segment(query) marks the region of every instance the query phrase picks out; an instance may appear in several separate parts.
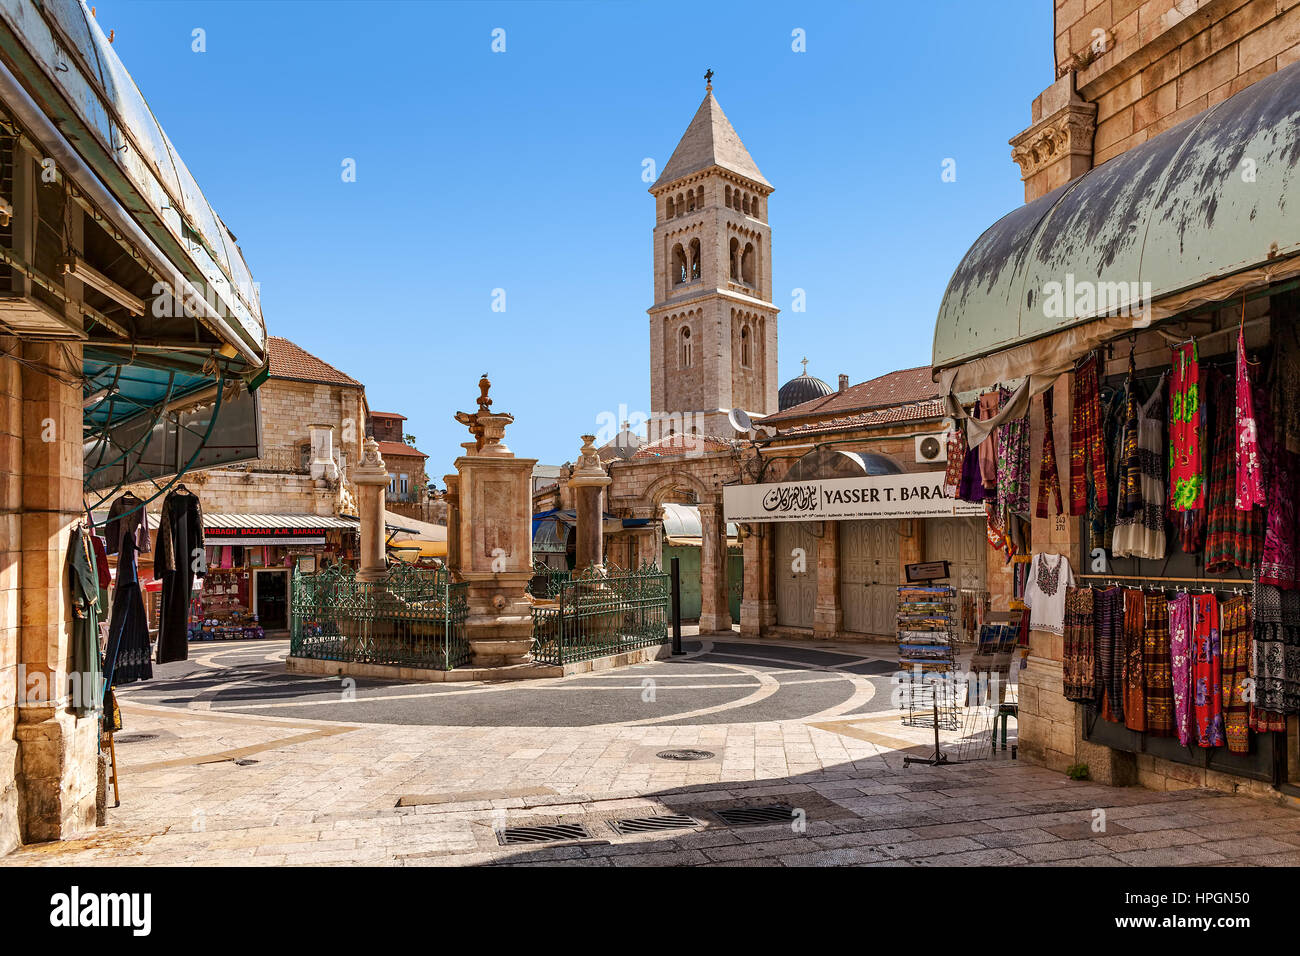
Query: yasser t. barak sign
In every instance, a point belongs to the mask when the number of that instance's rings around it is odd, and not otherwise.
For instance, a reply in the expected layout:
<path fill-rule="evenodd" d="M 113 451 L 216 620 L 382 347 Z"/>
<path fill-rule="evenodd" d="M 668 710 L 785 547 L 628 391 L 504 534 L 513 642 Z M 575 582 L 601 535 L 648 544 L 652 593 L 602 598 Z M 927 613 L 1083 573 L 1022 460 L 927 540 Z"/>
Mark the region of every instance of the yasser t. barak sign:
<path fill-rule="evenodd" d="M 965 502 L 946 496 L 943 489 L 944 471 L 935 472 L 728 486 L 724 488 L 724 511 L 726 521 L 748 523 L 970 516 L 985 514 L 982 505 Z"/>

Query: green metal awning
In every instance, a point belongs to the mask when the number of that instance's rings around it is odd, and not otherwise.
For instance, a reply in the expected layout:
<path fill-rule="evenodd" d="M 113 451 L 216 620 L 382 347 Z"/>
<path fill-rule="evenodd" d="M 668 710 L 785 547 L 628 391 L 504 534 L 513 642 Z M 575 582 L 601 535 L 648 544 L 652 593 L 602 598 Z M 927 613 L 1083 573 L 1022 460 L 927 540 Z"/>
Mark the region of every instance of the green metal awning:
<path fill-rule="evenodd" d="M 976 241 L 955 270 L 938 312 L 931 360 L 936 372 L 1103 318 L 1112 329 L 1140 328 L 1198 301 L 1217 301 L 1300 270 L 1300 200 L 1296 171 L 1300 158 L 1300 62 L 1258 82 L 1201 113 L 1106 162 L 1077 179 L 1001 218 Z M 1031 352 L 1016 356 L 1017 375 L 1046 371 L 1057 356 L 1035 357 Z M 1196 301 L 1191 291 L 1217 280 L 1221 285 Z"/>

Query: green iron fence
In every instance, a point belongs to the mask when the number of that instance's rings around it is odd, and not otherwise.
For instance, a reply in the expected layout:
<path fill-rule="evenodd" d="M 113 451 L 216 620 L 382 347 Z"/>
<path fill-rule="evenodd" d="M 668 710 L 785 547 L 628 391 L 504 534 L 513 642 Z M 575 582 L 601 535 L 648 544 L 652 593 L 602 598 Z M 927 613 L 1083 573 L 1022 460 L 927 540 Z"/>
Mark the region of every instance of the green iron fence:
<path fill-rule="evenodd" d="M 533 573 L 526 590 L 533 598 L 555 600 L 563 584 L 571 579 L 572 573 L 569 569 L 558 569 L 551 567 L 540 561 L 534 561 L 533 568 Z"/>
<path fill-rule="evenodd" d="M 629 572 L 610 568 L 606 573 L 584 571 L 560 582 L 552 599 L 533 608 L 534 630 L 534 660 L 557 665 L 616 654 L 628 650 L 661 644 L 668 640 L 669 610 L 669 576 L 652 564 Z"/>
<path fill-rule="evenodd" d="M 470 653 L 464 628 L 468 612 L 467 585 L 452 583 L 446 569 L 422 569 L 403 564 L 390 569 L 383 581 L 359 582 L 352 568 L 334 567 L 313 574 L 293 573 L 291 652 L 292 656 L 351 663 L 377 664 L 448 670 L 469 662 Z"/>

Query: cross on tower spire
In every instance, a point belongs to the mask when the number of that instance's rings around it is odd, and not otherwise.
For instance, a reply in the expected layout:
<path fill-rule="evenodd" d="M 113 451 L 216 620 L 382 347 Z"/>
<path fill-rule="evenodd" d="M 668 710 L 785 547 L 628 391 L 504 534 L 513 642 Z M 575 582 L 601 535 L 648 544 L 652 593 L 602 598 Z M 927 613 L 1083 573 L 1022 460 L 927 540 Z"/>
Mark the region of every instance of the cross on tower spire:
<path fill-rule="evenodd" d="M 806 376 L 807 374 L 807 366 L 809 361 L 806 357 L 801 360 L 803 370 L 802 374 Z"/>
<path fill-rule="evenodd" d="M 711 80 L 714 75 L 714 71 L 707 69 L 704 77 L 706 80 L 706 92 L 711 92 L 712 88 Z"/>

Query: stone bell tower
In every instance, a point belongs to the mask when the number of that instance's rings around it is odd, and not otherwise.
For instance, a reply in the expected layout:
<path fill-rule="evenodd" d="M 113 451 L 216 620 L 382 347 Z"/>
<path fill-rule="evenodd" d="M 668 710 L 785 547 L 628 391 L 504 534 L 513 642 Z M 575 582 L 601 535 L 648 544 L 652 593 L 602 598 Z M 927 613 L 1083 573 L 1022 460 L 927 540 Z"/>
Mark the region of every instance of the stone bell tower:
<path fill-rule="evenodd" d="M 656 202 L 656 221 L 653 234 L 654 305 L 648 310 L 650 325 L 651 387 L 651 440 L 673 433 L 735 437 L 726 412 L 741 407 L 756 419 L 777 411 L 777 310 L 773 300 L 768 199 L 772 191 L 713 95 L 710 70 L 705 98 L 651 190 Z"/>

